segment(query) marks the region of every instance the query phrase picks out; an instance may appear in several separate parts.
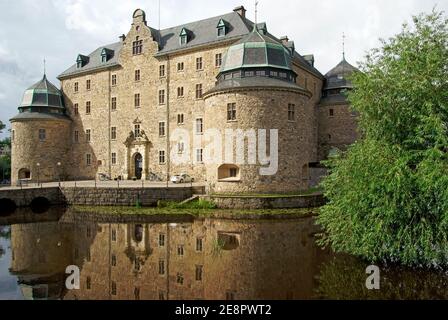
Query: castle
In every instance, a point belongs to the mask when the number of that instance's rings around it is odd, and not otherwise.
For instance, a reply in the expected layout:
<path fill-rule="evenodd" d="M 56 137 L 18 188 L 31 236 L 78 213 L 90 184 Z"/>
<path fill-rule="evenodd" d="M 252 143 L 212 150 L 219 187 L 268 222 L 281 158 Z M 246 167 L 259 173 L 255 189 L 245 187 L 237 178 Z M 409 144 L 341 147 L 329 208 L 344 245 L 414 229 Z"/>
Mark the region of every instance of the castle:
<path fill-rule="evenodd" d="M 59 75 L 61 90 L 54 86 L 45 77 L 26 91 L 17 116 L 12 119 L 12 183 L 24 180 L 56 181 L 60 178 L 94 180 L 100 173 L 112 179 L 167 181 L 171 175 L 185 173 L 206 184 L 215 192 L 291 192 L 310 188 L 315 170 L 332 150 L 345 148 L 357 139 L 356 115 L 351 110 L 344 92 L 353 88 L 347 76 L 357 69 L 344 60 L 324 76 L 314 66 L 314 56 L 297 54 L 294 43 L 286 37 L 278 38 L 269 33 L 266 23 L 254 23 L 247 18 L 245 7 L 238 7 L 231 13 L 163 30 L 156 30 L 148 25 L 145 12 L 139 9 L 133 13 L 130 31 L 121 37 L 119 42 L 103 46 L 88 55 L 79 54 L 74 65 Z"/>

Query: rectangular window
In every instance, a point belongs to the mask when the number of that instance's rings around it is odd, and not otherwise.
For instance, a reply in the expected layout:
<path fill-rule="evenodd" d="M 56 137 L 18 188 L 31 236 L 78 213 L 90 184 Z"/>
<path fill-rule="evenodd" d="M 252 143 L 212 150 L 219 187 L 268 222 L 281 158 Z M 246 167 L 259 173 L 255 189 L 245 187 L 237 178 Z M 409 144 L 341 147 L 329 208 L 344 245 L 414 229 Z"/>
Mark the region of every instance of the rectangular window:
<path fill-rule="evenodd" d="M 74 84 L 74 92 L 78 92 L 79 90 L 79 84 L 80 83 L 76 82 Z"/>
<path fill-rule="evenodd" d="M 160 260 L 159 263 L 159 268 L 158 268 L 159 270 L 158 271 L 159 275 L 164 275 L 165 273 L 165 262 L 164 260 Z"/>
<path fill-rule="evenodd" d="M 116 255 L 112 255 L 111 258 L 111 265 L 112 267 L 116 267 Z"/>
<path fill-rule="evenodd" d="M 198 57 L 197 59 L 196 57 L 196 70 L 203 70 L 203 61 L 202 57 Z"/>
<path fill-rule="evenodd" d="M 87 290 L 91 290 L 91 279 L 88 275 L 88 277 L 86 277 L 86 288 Z"/>
<path fill-rule="evenodd" d="M 134 104 L 135 108 L 139 108 L 140 106 L 140 94 L 135 94 L 134 97 Z"/>
<path fill-rule="evenodd" d="M 159 90 L 159 104 L 161 105 L 165 104 L 165 90 Z"/>
<path fill-rule="evenodd" d="M 91 80 L 87 80 L 86 83 L 86 90 L 91 90 Z"/>
<path fill-rule="evenodd" d="M 111 109 L 112 111 L 116 111 L 117 109 L 117 99 L 116 97 L 112 97 L 111 100 Z"/>
<path fill-rule="evenodd" d="M 39 140 L 41 141 L 45 141 L 46 139 L 46 130 L 44 129 L 39 129 Z"/>
<path fill-rule="evenodd" d="M 184 114 L 178 114 L 177 117 L 177 121 L 178 125 L 180 125 L 184 124 Z"/>
<path fill-rule="evenodd" d="M 117 236 L 116 229 L 112 229 L 111 234 L 111 240 L 114 242 L 118 241 L 117 240 Z"/>
<path fill-rule="evenodd" d="M 11 141 L 14 141 L 15 139 L 15 130 L 12 130 L 11 133 Z"/>
<path fill-rule="evenodd" d="M 138 55 L 142 54 L 143 44 L 143 40 L 140 40 L 138 36 L 134 42 L 133 40 L 133 46 L 132 51 L 133 49 L 133 55 Z"/>
<path fill-rule="evenodd" d="M 202 84 L 196 84 L 196 99 L 202 99 L 203 94 L 202 89 Z"/>
<path fill-rule="evenodd" d="M 117 76 L 118 75 L 114 74 L 111 76 L 111 84 L 112 86 L 116 86 L 117 84 Z"/>
<path fill-rule="evenodd" d="M 197 265 L 196 268 L 195 275 L 196 281 L 202 281 L 203 266 L 201 265 Z"/>
<path fill-rule="evenodd" d="M 202 163 L 203 161 L 203 149 L 197 149 L 196 152 L 196 159 L 197 163 Z"/>
<path fill-rule="evenodd" d="M 92 102 L 88 101 L 86 103 L 86 114 L 89 115 L 91 114 L 91 103 Z"/>
<path fill-rule="evenodd" d="M 86 142 L 89 143 L 91 142 L 91 129 L 86 129 Z"/>
<path fill-rule="evenodd" d="M 112 165 L 116 165 L 117 163 L 117 155 L 116 153 L 112 153 L 111 156 L 111 161 Z"/>
<path fill-rule="evenodd" d="M 177 145 L 178 153 L 181 154 L 183 153 L 185 149 L 185 145 L 184 142 L 179 142 Z"/>
<path fill-rule="evenodd" d="M 227 121 L 236 121 L 236 103 L 229 103 L 227 106 Z"/>
<path fill-rule="evenodd" d="M 182 273 L 177 273 L 177 278 L 176 280 L 177 284 L 182 285 L 183 285 L 184 281 L 184 278 Z"/>
<path fill-rule="evenodd" d="M 177 249 L 177 252 L 178 256 L 184 256 L 184 247 L 183 245 L 179 245 Z"/>
<path fill-rule="evenodd" d="M 73 108 L 75 116 L 76 115 L 80 114 L 79 113 L 79 106 L 76 102 L 76 104 L 74 104 Z"/>
<path fill-rule="evenodd" d="M 295 121 L 295 105 L 293 104 L 289 104 L 288 107 L 288 121 Z"/>
<path fill-rule="evenodd" d="M 329 116 L 332 117 L 334 116 L 334 109 L 329 109 Z"/>
<path fill-rule="evenodd" d="M 164 247 L 165 245 L 165 234 L 159 234 L 159 247 Z"/>
<path fill-rule="evenodd" d="M 166 74 L 165 73 L 165 65 L 160 65 L 159 68 L 159 75 L 162 79 L 163 76 L 164 78 Z"/>
<path fill-rule="evenodd" d="M 165 152 L 166 151 L 162 150 L 160 151 L 159 152 L 159 164 L 164 164 L 166 163 Z"/>
<path fill-rule="evenodd" d="M 159 291 L 159 300 L 163 301 L 166 300 L 165 297 L 165 292 L 161 291 Z"/>
<path fill-rule="evenodd" d="M 203 119 L 201 118 L 197 118 L 196 121 L 196 134 L 203 134 Z"/>
<path fill-rule="evenodd" d="M 134 135 L 135 137 L 139 137 L 140 135 L 140 124 L 135 124 L 134 127 Z"/>
<path fill-rule="evenodd" d="M 220 53 L 218 54 L 216 54 L 215 59 L 215 65 L 216 67 L 220 67 L 222 64 L 222 54 Z"/>
<path fill-rule="evenodd" d="M 196 251 L 201 252 L 202 252 L 203 248 L 203 239 L 201 238 L 197 238 L 196 241 Z"/>
<path fill-rule="evenodd" d="M 230 301 L 235 300 L 235 293 L 230 291 L 227 291 L 226 294 L 226 300 Z"/>
<path fill-rule="evenodd" d="M 112 281 L 111 284 L 111 295 L 117 295 L 117 287 L 116 282 Z"/>
<path fill-rule="evenodd" d="M 135 70 L 135 79 L 136 83 L 138 80 L 139 82 L 141 78 L 140 75 L 140 70 Z"/>
<path fill-rule="evenodd" d="M 261 77 L 266 76 L 266 72 L 264 71 L 256 71 L 256 76 L 263 76 Z"/>
<path fill-rule="evenodd" d="M 91 154 L 86 154 L 86 164 L 87 166 L 91 166 L 92 162 Z"/>
<path fill-rule="evenodd" d="M 177 90 L 177 96 L 178 98 L 183 97 L 184 97 L 184 87 L 178 87 Z"/>
<path fill-rule="evenodd" d="M 136 301 L 140 300 L 140 288 L 135 287 L 134 290 L 134 296 L 135 300 L 138 300 Z"/>
<path fill-rule="evenodd" d="M 79 142 L 79 132 L 80 131 L 76 130 L 74 132 L 74 142 L 77 143 Z"/>
<path fill-rule="evenodd" d="M 116 140 L 117 138 L 117 128 L 115 127 L 111 127 L 111 140 Z"/>
<path fill-rule="evenodd" d="M 185 63 L 181 62 L 177 64 L 177 71 L 180 72 L 184 71 L 184 64 Z"/>
<path fill-rule="evenodd" d="M 165 126 L 165 122 L 159 122 L 159 136 L 162 137 L 166 136 Z"/>

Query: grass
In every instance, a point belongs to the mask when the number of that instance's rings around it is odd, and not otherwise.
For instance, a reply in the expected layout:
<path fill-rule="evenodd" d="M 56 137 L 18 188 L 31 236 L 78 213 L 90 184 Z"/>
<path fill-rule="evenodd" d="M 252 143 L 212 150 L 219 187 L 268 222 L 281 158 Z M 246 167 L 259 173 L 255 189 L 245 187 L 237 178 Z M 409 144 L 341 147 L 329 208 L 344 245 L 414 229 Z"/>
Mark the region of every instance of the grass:
<path fill-rule="evenodd" d="M 165 207 L 159 207 L 155 208 L 149 207 L 122 207 L 76 206 L 73 207 L 75 211 L 94 214 L 117 215 L 145 215 L 149 216 L 158 215 L 191 215 L 197 217 L 240 217 L 244 218 L 244 216 L 281 216 L 285 215 L 296 216 L 307 216 L 311 214 L 317 214 L 317 208 L 297 209 L 276 209 L 232 210 L 226 210 L 207 208 L 199 208 L 202 206 L 206 207 L 206 204 L 193 204 L 183 205 L 171 203 L 165 203 Z"/>
<path fill-rule="evenodd" d="M 212 197 L 231 197 L 240 198 L 238 197 L 245 198 L 282 198 L 312 195 L 312 194 L 320 192 L 323 192 L 323 189 L 319 187 L 314 187 L 316 188 L 311 188 L 305 191 L 293 192 L 281 194 L 259 194 L 253 193 L 255 194 L 249 193 L 219 193 L 211 194 Z"/>

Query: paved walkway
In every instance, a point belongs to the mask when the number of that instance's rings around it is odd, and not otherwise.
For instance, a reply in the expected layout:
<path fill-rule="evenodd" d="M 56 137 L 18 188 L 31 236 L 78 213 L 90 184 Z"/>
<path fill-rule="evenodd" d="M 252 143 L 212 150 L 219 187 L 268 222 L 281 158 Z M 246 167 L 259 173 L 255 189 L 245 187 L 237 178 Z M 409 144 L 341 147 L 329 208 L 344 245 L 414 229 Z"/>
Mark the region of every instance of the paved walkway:
<path fill-rule="evenodd" d="M 0 186 L 0 190 L 11 190 L 24 189 L 47 188 L 59 187 L 66 188 L 82 187 L 113 188 L 167 188 L 167 184 L 169 188 L 192 187 L 190 186 L 201 187 L 205 185 L 202 183 L 192 183 L 176 184 L 164 182 L 136 181 L 96 181 L 93 180 L 89 181 L 79 181 L 61 182 L 59 185 L 59 182 L 42 183 L 38 185 L 38 184 L 34 182 L 22 185 L 22 187 L 18 186 Z"/>

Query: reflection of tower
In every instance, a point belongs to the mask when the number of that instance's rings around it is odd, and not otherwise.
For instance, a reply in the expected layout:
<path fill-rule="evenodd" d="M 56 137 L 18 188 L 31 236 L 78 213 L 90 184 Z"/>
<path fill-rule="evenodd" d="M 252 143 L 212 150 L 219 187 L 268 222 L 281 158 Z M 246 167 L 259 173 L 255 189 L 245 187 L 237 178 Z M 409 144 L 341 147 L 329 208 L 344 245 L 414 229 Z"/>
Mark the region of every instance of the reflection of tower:
<path fill-rule="evenodd" d="M 71 261 L 73 230 L 71 225 L 54 222 L 47 223 L 25 224 L 13 225 L 11 228 L 11 244 L 12 258 L 10 272 L 18 276 L 20 286 L 23 294 L 26 299 L 58 299 L 62 297 L 65 286 L 65 270 L 67 266 L 72 264 Z"/>

